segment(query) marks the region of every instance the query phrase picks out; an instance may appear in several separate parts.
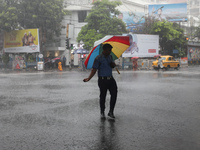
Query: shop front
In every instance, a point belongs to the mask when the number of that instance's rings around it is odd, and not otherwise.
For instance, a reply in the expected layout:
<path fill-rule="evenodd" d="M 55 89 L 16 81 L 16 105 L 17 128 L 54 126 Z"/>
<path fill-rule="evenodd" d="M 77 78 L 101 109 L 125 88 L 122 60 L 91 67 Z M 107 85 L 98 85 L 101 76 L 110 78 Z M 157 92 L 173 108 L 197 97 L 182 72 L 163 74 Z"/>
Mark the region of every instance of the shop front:
<path fill-rule="evenodd" d="M 193 42 L 189 42 L 191 43 L 188 43 L 188 51 L 187 49 L 188 63 L 190 65 L 199 65 L 200 63 L 200 43 Z"/>
<path fill-rule="evenodd" d="M 13 69 L 26 69 L 30 67 L 36 68 L 38 60 L 39 62 L 40 60 L 41 59 L 37 56 L 40 54 L 39 32 L 39 29 L 26 29 L 24 30 L 16 30 L 9 32 L 5 32 L 4 35 L 4 46 L 3 53 L 8 54 L 9 58 L 9 64 L 13 65 L 10 67 Z"/>

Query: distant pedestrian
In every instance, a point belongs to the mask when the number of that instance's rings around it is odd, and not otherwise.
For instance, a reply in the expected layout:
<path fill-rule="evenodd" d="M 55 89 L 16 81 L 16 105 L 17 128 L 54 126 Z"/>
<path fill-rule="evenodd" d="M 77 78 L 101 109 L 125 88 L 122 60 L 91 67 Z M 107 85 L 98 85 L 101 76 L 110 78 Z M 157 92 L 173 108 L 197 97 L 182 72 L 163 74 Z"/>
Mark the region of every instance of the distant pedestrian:
<path fill-rule="evenodd" d="M 62 66 L 62 64 L 60 60 L 58 63 L 58 69 L 61 71 L 63 71 Z"/>
<path fill-rule="evenodd" d="M 101 118 L 104 119 L 105 119 L 105 103 L 107 92 L 108 89 L 109 91 L 111 96 L 110 99 L 110 109 L 108 115 L 109 118 L 114 119 L 115 119 L 114 112 L 114 110 L 117 98 L 117 85 L 115 80 L 112 75 L 112 67 L 113 69 L 116 65 L 113 60 L 112 56 L 110 55 L 112 48 L 113 47 L 109 44 L 104 44 L 103 47 L 103 52 L 95 58 L 93 66 L 90 74 L 88 78 L 86 78 L 82 81 L 87 82 L 95 75 L 95 74 L 98 69 L 98 84 L 100 91 L 100 110 Z"/>
<path fill-rule="evenodd" d="M 136 71 L 138 67 L 137 60 L 138 59 L 133 59 L 133 71 Z"/>
<path fill-rule="evenodd" d="M 50 68 L 53 69 L 54 68 L 54 64 L 55 60 L 53 60 L 53 58 L 51 54 L 49 56 L 50 64 Z"/>
<path fill-rule="evenodd" d="M 63 64 L 62 62 L 64 68 L 66 65 L 66 57 L 64 55 L 63 60 Z"/>
<path fill-rule="evenodd" d="M 50 54 L 47 59 L 48 61 L 48 65 L 50 70 L 52 67 L 52 59 L 53 59 L 51 54 Z"/>
<path fill-rule="evenodd" d="M 163 69 L 163 66 L 162 59 L 163 61 L 162 57 L 159 56 L 158 63 L 158 71 L 161 69 Z"/>

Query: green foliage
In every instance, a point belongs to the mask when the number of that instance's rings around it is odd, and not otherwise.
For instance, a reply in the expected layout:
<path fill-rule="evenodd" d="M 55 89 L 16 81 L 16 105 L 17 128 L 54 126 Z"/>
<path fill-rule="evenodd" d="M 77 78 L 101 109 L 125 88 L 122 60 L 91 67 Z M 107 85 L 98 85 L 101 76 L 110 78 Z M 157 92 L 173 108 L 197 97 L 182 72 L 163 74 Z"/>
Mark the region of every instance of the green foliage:
<path fill-rule="evenodd" d="M 28 58 L 27 62 L 34 62 L 35 60 L 34 61 L 34 57 L 31 53 L 29 56 L 28 54 Z"/>
<path fill-rule="evenodd" d="M 183 48 L 186 43 L 183 29 L 181 28 L 180 27 L 177 23 L 173 23 L 164 21 L 163 22 L 157 21 L 159 22 L 155 22 L 151 31 L 150 34 L 155 34 L 159 35 L 159 42 L 162 54 L 172 54 L 172 50 L 175 49 L 179 49 L 179 51 L 181 55 L 185 55 L 185 49 L 183 49 Z"/>
<path fill-rule="evenodd" d="M 2 56 L 2 59 L 5 65 L 6 63 L 6 66 L 9 62 L 9 54 L 8 53 L 4 53 Z"/>
<path fill-rule="evenodd" d="M 67 13 L 64 9 L 63 0 L 0 0 L 0 32 L 3 31 L 9 31 L 17 29 L 39 28 L 42 35 L 41 40 L 42 38 L 44 42 L 52 39 L 55 35 L 58 36 L 60 35 L 61 27 L 61 22 Z"/>
<path fill-rule="evenodd" d="M 89 49 L 89 50 L 92 48 L 95 41 L 100 39 L 107 35 L 120 35 L 127 32 L 125 24 L 122 20 L 118 19 L 117 16 L 120 12 L 116 9 L 115 8 L 119 5 L 121 5 L 121 2 L 117 1 L 102 0 L 103 1 L 97 1 L 92 4 L 94 5 L 91 10 L 85 21 L 89 23 L 83 27 L 82 28 L 78 35 L 77 40 L 79 42 L 82 40 L 84 43 L 84 48 Z"/>
<path fill-rule="evenodd" d="M 154 34 L 159 35 L 159 44 L 161 49 L 161 53 L 163 54 L 167 54 L 172 55 L 173 53 L 173 49 L 178 49 L 179 51 L 179 56 L 184 57 L 182 56 L 186 56 L 187 45 L 187 41 L 185 40 L 184 31 L 180 26 L 179 24 L 175 23 L 167 22 L 165 21 L 161 22 L 151 18 L 152 17 L 146 17 L 145 19 L 145 23 L 141 26 L 137 28 L 136 29 L 134 33 L 139 34 Z"/>
<path fill-rule="evenodd" d="M 66 12 L 64 11 L 63 0 L 21 0 L 19 6 L 19 23 L 22 27 L 27 28 L 40 28 L 40 30 L 45 37 L 44 38 L 52 39 L 54 35 L 58 36 L 60 35 L 61 27 L 61 22 L 63 19 L 64 15 L 66 15 Z"/>
<path fill-rule="evenodd" d="M 195 37 L 198 37 L 200 40 L 200 25 L 198 28 L 197 26 L 195 33 Z"/>
<path fill-rule="evenodd" d="M 13 30 L 17 28 L 18 28 L 18 18 L 17 14 L 18 10 L 16 0 L 0 0 L 0 30 L 7 31 Z"/>
<path fill-rule="evenodd" d="M 143 26 L 137 26 L 134 31 L 133 33 L 136 34 L 150 34 L 151 30 L 152 30 L 153 26 L 156 21 L 155 19 L 152 19 L 152 17 L 145 17 L 145 22 L 141 25 Z"/>

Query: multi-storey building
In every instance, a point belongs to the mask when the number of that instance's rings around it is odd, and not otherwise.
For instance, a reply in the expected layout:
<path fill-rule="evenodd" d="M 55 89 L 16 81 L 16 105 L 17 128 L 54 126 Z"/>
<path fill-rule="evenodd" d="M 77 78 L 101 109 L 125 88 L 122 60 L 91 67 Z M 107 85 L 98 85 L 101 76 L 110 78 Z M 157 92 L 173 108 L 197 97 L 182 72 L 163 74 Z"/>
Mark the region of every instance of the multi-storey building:
<path fill-rule="evenodd" d="M 65 0 L 66 10 L 67 10 L 71 13 L 69 15 L 65 16 L 62 22 L 62 26 L 65 28 L 62 28 L 60 37 L 57 38 L 58 43 L 48 43 L 44 52 L 45 57 L 46 56 L 49 56 L 50 54 L 53 56 L 58 56 L 62 55 L 62 54 L 66 56 L 68 61 L 71 58 L 70 57 L 70 51 L 66 49 L 66 39 L 69 38 L 69 45 L 76 44 L 78 44 L 76 40 L 78 34 L 83 26 L 87 24 L 87 22 L 85 22 L 86 17 L 89 13 L 92 7 L 93 0 Z M 67 61 L 66 64 L 69 65 L 69 63 L 71 62 Z"/>
<path fill-rule="evenodd" d="M 185 3 L 188 1 L 186 0 L 175 0 L 177 1 L 171 0 L 142 0 L 140 1 L 147 2 L 157 4 L 162 4 L 166 3 L 164 4 L 178 3 Z"/>
<path fill-rule="evenodd" d="M 198 0 L 188 0 L 188 12 L 190 20 L 190 26 L 199 26 L 200 24 L 200 1 Z"/>
<path fill-rule="evenodd" d="M 191 16 L 194 16 L 199 18 L 200 16 L 200 1 L 198 0 L 189 0 L 188 5 L 189 3 L 189 12 Z"/>

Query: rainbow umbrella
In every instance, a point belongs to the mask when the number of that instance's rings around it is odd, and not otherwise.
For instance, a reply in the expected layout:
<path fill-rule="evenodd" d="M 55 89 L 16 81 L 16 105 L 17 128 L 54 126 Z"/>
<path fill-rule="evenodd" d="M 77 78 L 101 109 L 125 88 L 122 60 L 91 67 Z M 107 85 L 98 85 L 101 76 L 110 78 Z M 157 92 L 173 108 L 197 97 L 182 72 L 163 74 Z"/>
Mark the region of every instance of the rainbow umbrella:
<path fill-rule="evenodd" d="M 130 45 L 129 41 L 129 37 L 127 36 L 115 36 L 109 35 L 99 40 L 94 43 L 94 47 L 86 59 L 85 63 L 84 63 L 87 69 L 91 69 L 93 65 L 94 60 L 98 55 L 102 53 L 103 49 L 102 48 L 103 44 L 107 43 L 113 46 L 111 54 L 113 58 L 113 60 L 114 60 L 118 59 L 123 53 Z"/>

